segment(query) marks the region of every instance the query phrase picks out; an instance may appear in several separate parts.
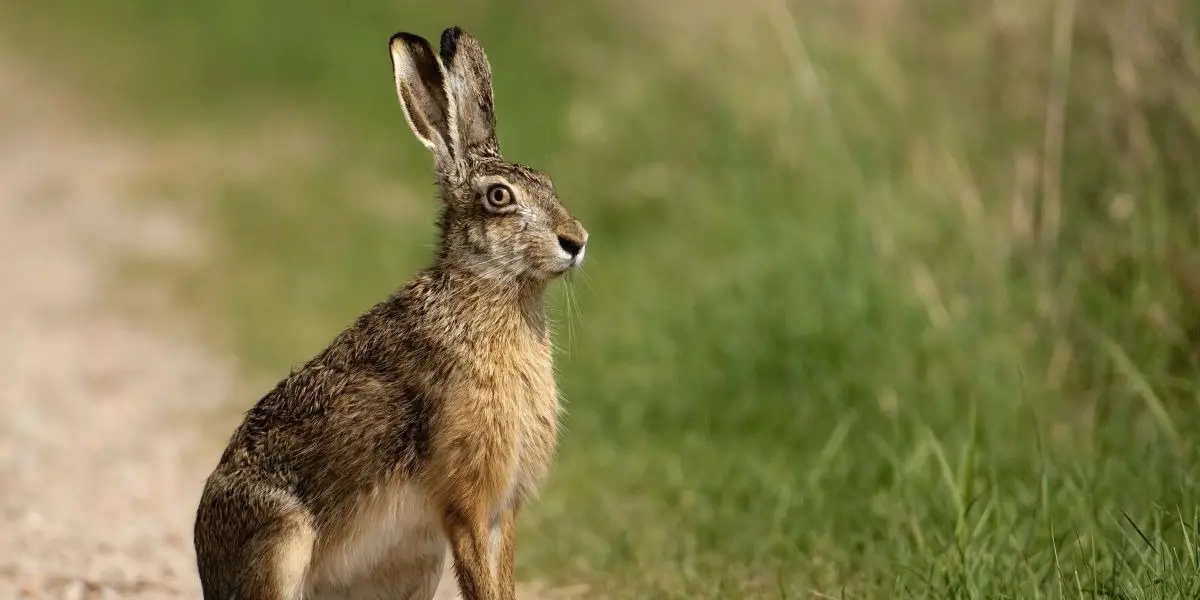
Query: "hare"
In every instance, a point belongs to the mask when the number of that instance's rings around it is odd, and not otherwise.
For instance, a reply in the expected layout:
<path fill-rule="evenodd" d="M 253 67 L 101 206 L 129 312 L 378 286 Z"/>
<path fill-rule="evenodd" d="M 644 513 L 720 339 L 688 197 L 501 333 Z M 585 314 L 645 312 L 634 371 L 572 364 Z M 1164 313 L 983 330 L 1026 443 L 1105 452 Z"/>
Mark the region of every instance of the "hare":
<path fill-rule="evenodd" d="M 438 246 L 431 265 L 336 336 L 329 346 L 277 384 L 245 414 L 204 487 L 195 518 L 194 545 L 205 600 L 274 600 L 308 598 L 383 598 L 427 600 L 434 596 L 448 547 L 461 593 L 468 600 L 514 599 L 514 528 L 518 513 L 546 475 L 555 453 L 560 408 L 552 362 L 552 344 L 542 299 L 548 283 L 582 263 L 589 234 L 559 201 L 547 174 L 502 159 L 497 141 L 490 65 L 479 42 L 456 26 L 442 32 L 438 53 L 418 35 L 400 32 L 388 40 L 397 90 L 405 118 L 419 141 L 432 152 L 441 201 Z"/>

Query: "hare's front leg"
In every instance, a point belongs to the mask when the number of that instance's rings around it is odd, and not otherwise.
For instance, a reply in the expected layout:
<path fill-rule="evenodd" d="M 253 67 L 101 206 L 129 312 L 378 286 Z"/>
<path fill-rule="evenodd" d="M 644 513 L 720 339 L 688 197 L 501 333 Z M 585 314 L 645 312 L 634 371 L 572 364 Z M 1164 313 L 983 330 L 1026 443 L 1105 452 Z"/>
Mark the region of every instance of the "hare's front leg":
<path fill-rule="evenodd" d="M 444 529 L 452 550 L 455 572 L 462 598 L 466 600 L 499 600 L 496 572 L 492 567 L 493 561 L 490 529 L 483 511 L 468 511 L 452 508 L 445 514 Z"/>
<path fill-rule="evenodd" d="M 496 523 L 496 508 L 505 488 L 501 474 L 504 470 L 495 468 L 494 464 L 467 453 L 448 453 L 449 463 L 456 465 L 457 469 L 439 468 L 437 472 L 454 473 L 455 477 L 449 477 L 435 495 L 441 514 L 443 532 L 449 543 L 454 561 L 454 568 L 463 600 L 500 600 L 506 597 L 501 594 L 497 575 L 500 570 L 495 568 L 498 545 L 493 543 Z"/>
<path fill-rule="evenodd" d="M 515 538 L 516 520 L 519 509 L 518 504 L 504 510 L 501 515 L 497 532 L 498 536 L 496 552 L 494 556 L 497 576 L 498 593 L 501 600 L 516 600 L 516 595 L 514 570 L 515 564 Z"/>

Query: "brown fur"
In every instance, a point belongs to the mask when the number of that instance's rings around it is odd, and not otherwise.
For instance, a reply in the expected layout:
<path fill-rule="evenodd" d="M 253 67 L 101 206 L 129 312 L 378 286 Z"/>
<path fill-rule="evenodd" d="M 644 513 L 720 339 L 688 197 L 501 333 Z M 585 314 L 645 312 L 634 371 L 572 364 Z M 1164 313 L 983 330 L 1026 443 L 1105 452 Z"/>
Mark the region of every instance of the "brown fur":
<path fill-rule="evenodd" d="M 198 567 L 206 600 L 246 600 L 379 597 L 428 600 L 434 593 L 448 546 L 464 598 L 472 600 L 514 599 L 515 516 L 548 472 L 557 440 L 559 409 L 543 295 L 549 281 L 580 263 L 588 234 L 558 201 L 550 178 L 541 172 L 503 160 L 495 137 L 490 66 L 478 42 L 455 27 L 444 31 L 439 55 L 421 37 L 401 32 L 390 41 L 398 95 L 413 132 L 433 152 L 442 201 L 439 246 L 432 265 L 337 336 L 327 348 L 277 384 L 247 412 L 206 484 L 197 512 L 194 533 Z"/>

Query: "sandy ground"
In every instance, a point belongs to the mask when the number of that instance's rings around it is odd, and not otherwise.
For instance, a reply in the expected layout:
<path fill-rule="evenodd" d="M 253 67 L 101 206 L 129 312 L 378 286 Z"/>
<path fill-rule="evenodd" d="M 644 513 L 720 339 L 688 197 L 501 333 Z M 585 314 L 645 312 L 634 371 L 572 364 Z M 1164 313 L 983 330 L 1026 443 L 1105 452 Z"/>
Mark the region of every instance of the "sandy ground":
<path fill-rule="evenodd" d="M 233 397 L 236 369 L 232 358 L 215 356 L 210 350 L 129 310 L 118 310 L 113 302 L 114 268 L 133 253 L 149 253 L 158 260 L 202 254 L 197 234 L 177 218 L 129 206 L 130 183 L 161 159 L 161 148 L 95 127 L 24 73 L 0 61 L 0 502 L 0 598 L 200 598 L 191 542 L 192 517 L 203 481 L 216 459 L 211 438 L 206 443 L 197 431 L 204 414 L 225 403 L 245 404 L 250 400 Z M 437 598 L 457 598 L 455 586 L 446 579 Z"/>
<path fill-rule="evenodd" d="M 154 151 L 89 128 L 19 70 L 4 65 L 0 77 L 0 414 L 0 598 L 23 597 L 87 598 L 113 596 L 198 597 L 189 527 L 205 470 L 192 454 L 200 440 L 187 417 L 229 400 L 234 380 L 233 365 L 188 342 L 117 310 L 108 299 L 115 263 L 131 253 L 146 252 L 161 256 L 190 253 L 196 240 L 178 220 L 127 207 L 123 192 Z"/>

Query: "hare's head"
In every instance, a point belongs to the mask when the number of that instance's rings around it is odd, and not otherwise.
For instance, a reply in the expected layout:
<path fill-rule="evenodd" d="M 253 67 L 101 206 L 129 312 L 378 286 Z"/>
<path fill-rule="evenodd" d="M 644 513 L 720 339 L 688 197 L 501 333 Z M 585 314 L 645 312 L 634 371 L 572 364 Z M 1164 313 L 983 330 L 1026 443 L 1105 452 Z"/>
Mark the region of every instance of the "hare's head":
<path fill-rule="evenodd" d="M 503 160 L 497 140 L 490 65 L 479 42 L 455 26 L 442 32 L 438 53 L 421 36 L 400 32 L 390 38 L 390 50 L 399 99 L 415 136 L 434 154 L 435 168 L 443 202 L 439 261 L 467 269 L 486 279 L 543 281 L 566 272 L 583 262 L 588 233 L 558 200 L 551 178 L 543 172 Z"/>

